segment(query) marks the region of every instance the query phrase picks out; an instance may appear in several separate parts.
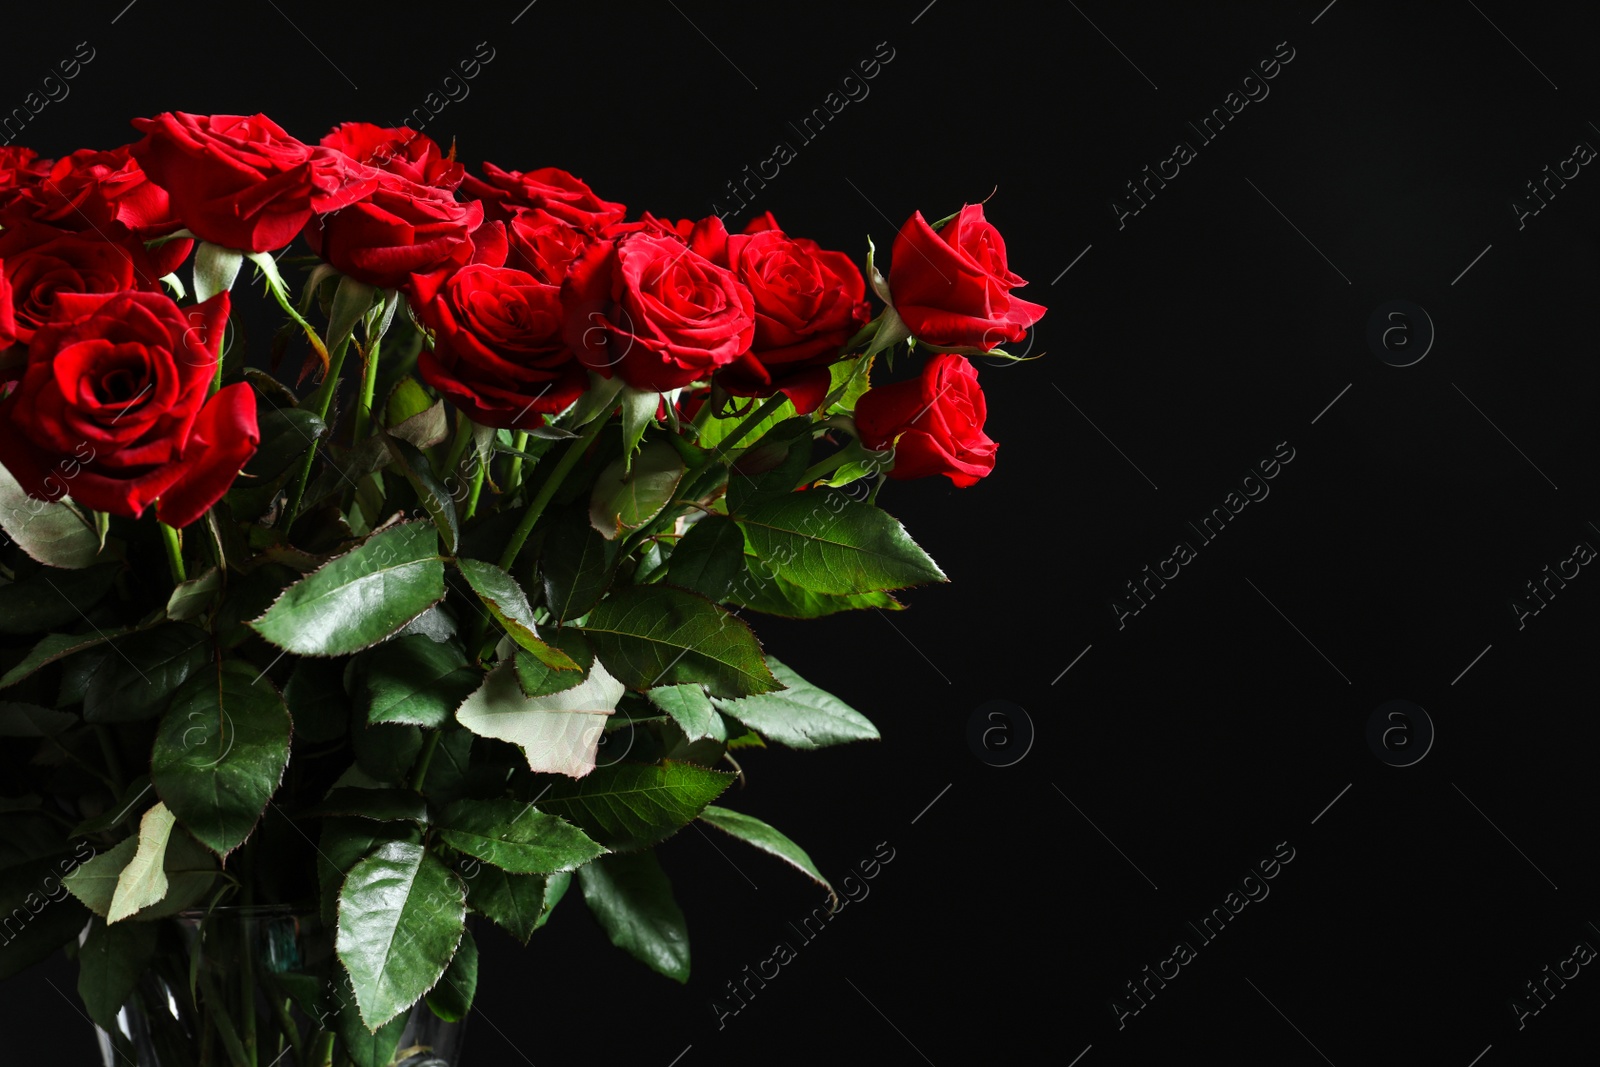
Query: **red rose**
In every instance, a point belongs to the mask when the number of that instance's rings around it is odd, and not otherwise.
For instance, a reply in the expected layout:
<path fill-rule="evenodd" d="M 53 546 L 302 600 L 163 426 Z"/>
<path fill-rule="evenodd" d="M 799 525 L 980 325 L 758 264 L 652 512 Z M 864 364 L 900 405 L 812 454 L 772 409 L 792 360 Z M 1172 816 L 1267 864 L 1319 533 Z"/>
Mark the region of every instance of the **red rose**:
<path fill-rule="evenodd" d="M 1003 343 L 1021 341 L 1028 329 L 1044 315 L 1046 308 L 1011 296 L 1008 291 L 1027 283 L 1008 269 L 1004 243 L 998 231 L 984 219 L 982 205 L 967 205 L 937 233 L 918 211 L 902 226 L 893 246 L 890 286 L 896 311 L 917 339 L 940 347 L 973 347 L 987 352 Z"/>
<path fill-rule="evenodd" d="M 780 390 L 788 395 L 801 415 L 813 411 L 827 393 L 830 383 L 829 365 L 837 361 L 840 348 L 869 319 L 864 278 L 847 254 L 823 250 L 813 240 L 790 238 L 775 226 L 728 237 L 720 221 L 712 217 L 697 226 L 689 244 L 721 265 L 727 265 L 752 294 L 757 324 L 750 352 L 718 374 L 718 381 L 735 396 L 769 396 Z M 721 256 L 712 251 L 720 244 Z"/>
<path fill-rule="evenodd" d="M 993 469 L 997 444 L 983 433 L 987 405 L 973 366 L 963 355 L 937 354 L 925 364 L 918 378 L 869 389 L 857 402 L 854 416 L 862 445 L 877 451 L 894 449 L 894 465 L 888 473 L 891 478 L 908 479 L 944 474 L 958 487 L 970 487 Z"/>
<path fill-rule="evenodd" d="M 131 151 L 151 180 L 169 193 L 172 205 L 186 227 L 206 241 L 247 252 L 277 251 L 291 243 L 314 213 L 335 210 L 367 195 L 376 185 L 376 172 L 331 149 L 313 149 L 292 137 L 265 116 L 197 115 L 167 112 L 150 119 L 134 119 L 132 125 L 146 135 Z"/>
<path fill-rule="evenodd" d="M 425 349 L 418 355 L 418 370 L 424 380 L 483 426 L 524 430 L 540 426 L 544 415 L 560 412 L 574 402 L 587 386 L 587 375 L 562 338 L 563 317 L 559 289 L 521 270 L 476 264 L 452 272 L 445 270 L 415 277 L 410 295 L 419 316 L 436 334 L 432 352 Z"/>
<path fill-rule="evenodd" d="M 0 463 L 36 498 L 57 499 L 66 494 L 90 508 L 136 519 L 153 502 L 159 520 L 180 528 L 196 520 L 229 489 L 239 468 L 253 455 L 259 442 L 255 403 L 248 383 L 229 385 L 207 399 L 229 306 L 228 293 L 220 293 L 200 305 L 182 310 L 163 294 L 126 292 L 111 295 L 59 294 L 54 319 L 34 336 L 22 381 L 0 405 Z"/>
<path fill-rule="evenodd" d="M 0 258 L 0 352 L 12 345 L 16 340 L 15 324 L 12 303 L 12 291 L 6 274 L 4 261 Z M 0 383 L 6 380 L 3 365 L 0 365 Z"/>
<path fill-rule="evenodd" d="M 111 294 L 134 289 L 158 291 L 159 285 L 141 246 L 128 247 L 89 235 L 68 232 L 36 222 L 25 221 L 0 231 L 0 255 L 11 290 L 17 340 L 29 344 L 37 331 L 54 316 L 59 294 Z"/>
<path fill-rule="evenodd" d="M 39 158 L 34 150 L 18 146 L 0 146 L 0 207 L 4 207 L 17 197 L 32 187 L 49 174 L 52 164 L 51 160 Z"/>
<path fill-rule="evenodd" d="M 570 264 L 579 256 L 591 238 L 587 233 L 561 220 L 543 209 L 517 209 L 506 225 L 509 247 L 507 265 L 527 272 L 550 284 L 560 285 Z"/>
<path fill-rule="evenodd" d="M 344 274 L 380 288 L 393 289 L 405 284 L 413 273 L 428 272 L 447 265 L 464 265 L 474 257 L 473 232 L 483 224 L 483 207 L 477 202 L 458 202 L 450 192 L 424 187 L 387 172 L 380 172 L 379 184 L 369 197 L 344 209 L 317 217 L 305 231 L 311 248 Z M 501 262 L 504 257 L 504 235 L 498 238 Z"/>
<path fill-rule="evenodd" d="M 562 288 L 567 342 L 585 364 L 609 376 L 616 370 L 629 386 L 664 392 L 704 378 L 748 352 L 755 331 L 754 306 L 750 292 L 733 274 L 698 255 L 680 239 L 641 231 L 594 243 L 572 264 Z"/>
<path fill-rule="evenodd" d="M 336 127 L 320 140 L 321 146 L 339 151 L 360 163 L 397 175 L 419 185 L 450 191 L 460 186 L 466 169 L 452 158 L 446 158 L 434 140 L 408 127 L 386 128 L 367 123 L 347 122 Z"/>
<path fill-rule="evenodd" d="M 593 232 L 622 219 L 627 214 L 625 205 L 600 199 L 583 181 L 558 168 L 548 167 L 527 172 L 505 171 L 491 163 L 485 163 L 483 168 L 487 181 L 467 174 L 462 187 L 464 193 L 483 201 L 487 218 L 507 222 L 516 207 L 541 208 L 570 225 Z"/>
<path fill-rule="evenodd" d="M 37 184 L 24 189 L 0 215 L 0 222 L 10 227 L 20 220 L 31 220 L 116 243 L 135 251 L 142 270 L 148 264 L 152 280 L 172 272 L 188 257 L 193 241 L 172 239 L 146 252 L 143 242 L 172 233 L 183 225 L 172 211 L 168 194 L 148 179 L 127 146 L 104 151 L 81 149 L 59 160 Z"/>

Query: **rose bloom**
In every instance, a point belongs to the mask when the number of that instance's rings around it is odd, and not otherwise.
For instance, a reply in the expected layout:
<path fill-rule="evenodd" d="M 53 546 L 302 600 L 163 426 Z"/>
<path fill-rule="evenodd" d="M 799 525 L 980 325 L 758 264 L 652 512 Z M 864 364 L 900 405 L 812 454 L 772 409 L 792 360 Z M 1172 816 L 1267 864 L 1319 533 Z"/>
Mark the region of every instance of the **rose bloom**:
<path fill-rule="evenodd" d="M 34 498 L 54 500 L 68 494 L 85 507 L 136 519 L 152 504 L 160 521 L 179 528 L 196 520 L 228 491 L 240 467 L 253 455 L 259 442 L 254 396 L 246 382 L 228 386 L 208 398 L 229 307 L 228 293 L 220 293 L 198 306 L 182 309 L 163 294 L 126 292 L 114 294 L 58 294 L 54 318 L 34 335 L 22 380 L 0 404 L 0 462 Z"/>
<path fill-rule="evenodd" d="M 3 259 L 0 259 L 0 352 L 14 344 L 16 340 L 16 335 L 11 288 L 4 269 L 5 265 Z M 4 371 L 4 364 L 0 362 L 0 382 L 7 381 L 7 376 Z"/>
<path fill-rule="evenodd" d="M 862 445 L 875 451 L 894 450 L 894 464 L 887 475 L 894 479 L 909 479 L 944 474 L 958 487 L 970 487 L 994 468 L 997 445 L 982 432 L 988 409 L 973 364 L 962 355 L 938 353 L 925 364 L 918 378 L 871 388 L 857 402 L 854 417 Z"/>
<path fill-rule="evenodd" d="M 527 431 L 542 424 L 544 415 L 562 412 L 584 392 L 589 379 L 562 337 L 563 319 L 559 288 L 517 269 L 477 264 L 415 277 L 410 295 L 419 318 L 434 332 L 434 347 L 418 355 L 418 371 L 423 379 L 480 425 Z"/>
<path fill-rule="evenodd" d="M 86 234 L 68 232 L 36 222 L 25 221 L 0 230 L 0 256 L 12 293 L 16 339 L 27 344 L 39 329 L 54 316 L 58 295 L 77 293 L 108 294 L 137 289 L 159 291 L 154 270 L 140 245 L 131 247 L 98 238 L 93 232 Z"/>
<path fill-rule="evenodd" d="M 278 251 L 293 241 L 314 213 L 332 211 L 361 199 L 377 186 L 376 170 L 358 165 L 342 153 L 327 149 L 313 149 L 292 137 L 264 115 L 244 116 L 221 115 L 205 116 L 170 112 L 132 123 L 146 137 L 132 146 L 132 153 L 152 180 L 169 194 L 172 206 L 187 228 L 206 241 L 247 252 Z"/>
<path fill-rule="evenodd" d="M 616 373 L 635 389 L 667 391 L 704 378 L 748 352 L 755 331 L 754 304 L 750 292 L 732 273 L 697 254 L 680 239 L 637 230 L 614 240 L 596 240 L 571 267 L 560 292 L 566 316 L 566 340 L 582 362 L 609 377 Z"/>
<path fill-rule="evenodd" d="M 386 128 L 367 123 L 347 122 L 336 127 L 321 139 L 320 146 L 339 151 L 360 163 L 399 176 L 419 185 L 449 191 L 454 190 L 462 183 L 466 169 L 452 158 L 447 158 L 432 139 L 408 127 Z"/>
<path fill-rule="evenodd" d="M 19 146 L 0 146 L 0 208 L 4 207 L 49 174 L 52 164 L 51 160 L 40 158 L 34 150 Z"/>
<path fill-rule="evenodd" d="M 171 240 L 147 250 L 144 242 L 169 234 L 183 226 L 173 213 L 167 193 L 148 179 L 127 146 L 104 151 L 81 149 L 57 161 L 38 183 L 25 188 L 0 212 L 0 224 L 9 227 L 30 220 L 105 241 L 112 241 L 132 251 L 142 270 L 147 267 L 151 280 L 175 271 L 192 250 L 193 242 L 187 239 Z"/>
<path fill-rule="evenodd" d="M 581 180 L 558 168 L 548 167 L 527 172 L 505 171 L 491 163 L 484 163 L 484 180 L 467 174 L 462 187 L 463 193 L 481 200 L 484 204 L 486 215 L 491 220 L 508 221 L 517 207 L 542 208 L 558 219 L 580 229 L 597 232 L 609 224 L 620 222 L 626 214 L 626 205 L 602 200 Z"/>
<path fill-rule="evenodd" d="M 379 172 L 379 184 L 369 197 L 341 210 L 315 218 L 305 233 L 311 248 L 344 274 L 380 288 L 393 289 L 406 284 L 412 274 L 432 271 L 443 266 L 463 266 L 475 257 L 473 234 L 483 225 L 483 207 L 477 202 L 458 202 L 450 192 L 422 186 L 387 172 Z M 499 261 L 504 261 L 504 234 L 491 227 L 487 247 L 497 249 Z"/>
<path fill-rule="evenodd" d="M 901 228 L 893 246 L 889 283 L 896 312 L 918 340 L 940 347 L 969 347 L 987 351 L 1004 343 L 1020 341 L 1047 309 L 1010 295 L 1010 291 L 1027 283 L 1008 269 L 1005 245 L 998 231 L 984 219 L 982 205 L 967 205 L 937 233 L 917 211 Z"/>
<path fill-rule="evenodd" d="M 560 285 L 569 267 L 578 257 L 591 239 L 589 234 L 565 222 L 541 208 L 520 208 L 513 213 L 506 226 L 509 247 L 507 265 L 527 272 L 550 284 Z"/>
<path fill-rule="evenodd" d="M 689 244 L 713 261 L 732 270 L 753 296 L 756 324 L 751 350 L 718 374 L 718 380 L 731 395 L 765 397 L 781 391 L 788 395 L 801 415 L 813 411 L 827 393 L 831 380 L 828 367 L 838 360 L 840 347 L 869 320 L 865 282 L 848 254 L 823 250 L 812 240 L 791 238 L 780 230 L 768 212 L 758 230 L 729 236 L 718 218 L 712 217 L 696 225 Z"/>

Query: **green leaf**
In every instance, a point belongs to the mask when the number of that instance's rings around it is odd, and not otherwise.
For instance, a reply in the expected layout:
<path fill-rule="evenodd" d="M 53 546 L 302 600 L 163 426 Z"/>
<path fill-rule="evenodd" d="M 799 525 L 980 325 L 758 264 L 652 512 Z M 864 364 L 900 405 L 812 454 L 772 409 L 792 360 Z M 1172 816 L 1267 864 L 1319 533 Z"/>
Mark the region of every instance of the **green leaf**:
<path fill-rule="evenodd" d="M 71 713 L 24 703 L 0 702 L 0 737 L 19 737 L 32 738 L 55 737 L 78 723 L 77 717 Z"/>
<path fill-rule="evenodd" d="M 479 689 L 465 700 L 455 714 L 458 722 L 476 735 L 508 741 L 521 747 L 532 770 L 574 776 L 584 776 L 594 768 L 597 745 L 606 721 L 625 691 L 599 662 L 592 667 L 587 678 L 577 686 L 545 696 L 526 697 L 511 664 L 503 662 L 488 673 Z"/>
<path fill-rule="evenodd" d="M 592 610 L 583 629 L 607 669 L 626 685 L 642 691 L 660 685 L 702 682 L 713 695 L 731 697 L 769 691 L 779 686 L 763 661 L 759 644 L 745 623 L 700 595 L 666 586 L 618 588 Z"/>
<path fill-rule="evenodd" d="M 626 386 L 617 398 L 622 410 L 623 452 L 625 470 L 645 431 L 654 420 L 661 403 L 661 395 L 658 391 L 634 389 Z"/>
<path fill-rule="evenodd" d="M 486 917 L 526 945 L 535 931 L 543 926 L 572 876 L 566 873 L 547 876 L 511 874 L 491 866 L 480 866 L 468 879 L 468 902 L 474 911 Z"/>
<path fill-rule="evenodd" d="M 300 658 L 295 661 L 282 693 L 293 719 L 295 741 L 300 744 L 324 744 L 345 737 L 350 723 L 349 700 L 343 686 L 343 677 L 347 661 L 318 658 Z"/>
<path fill-rule="evenodd" d="M 563 652 L 540 639 L 535 632 L 533 614 L 525 592 L 512 576 L 497 566 L 479 560 L 458 559 L 457 567 L 474 592 L 515 642 L 550 667 L 559 670 L 577 670 L 579 665 Z"/>
<path fill-rule="evenodd" d="M 741 512 L 765 502 L 785 498 L 795 492 L 810 464 L 813 447 L 811 435 L 813 425 L 808 416 L 787 420 L 775 427 L 760 441 L 744 452 L 730 470 L 726 495 L 728 509 L 733 512 Z"/>
<path fill-rule="evenodd" d="M 281 780 L 289 756 L 291 723 L 287 708 L 270 682 L 244 662 L 226 661 L 214 669 L 197 672 L 177 691 L 160 723 L 151 762 L 151 778 L 158 795 L 191 833 L 211 850 L 223 856 L 246 841 Z"/>
<path fill-rule="evenodd" d="M 110 588 L 120 568 L 118 563 L 105 563 L 82 569 L 68 570 L 45 567 L 19 581 L 0 586 L 0 635 L 17 635 L 39 633 L 81 621 Z"/>
<path fill-rule="evenodd" d="M 62 891 L 62 874 L 72 870 L 77 861 L 68 853 L 40 857 L 0 871 L 0 916 L 6 917 L 5 942 L 0 949 L 0 979 L 8 978 L 41 961 L 78 936 L 89 919 L 89 914 L 81 904 Z"/>
<path fill-rule="evenodd" d="M 242 470 L 250 478 L 269 481 L 288 470 L 311 446 L 313 442 L 327 435 L 330 429 L 321 417 L 307 408 L 271 408 L 258 414 L 258 426 L 261 444 Z M 257 394 L 265 400 L 265 394 Z"/>
<path fill-rule="evenodd" d="M 519 648 L 514 650 L 514 668 L 520 689 L 525 696 L 533 697 L 546 696 L 572 688 L 582 683 L 588 677 L 588 669 L 593 663 L 592 652 L 586 662 L 579 662 L 580 669 L 576 671 L 553 669 L 534 656 Z"/>
<path fill-rule="evenodd" d="M 0 690 L 20 681 L 46 666 L 76 653 L 96 646 L 128 632 L 125 628 L 108 631 L 97 630 L 93 635 L 50 634 L 41 639 L 21 661 L 0 677 Z"/>
<path fill-rule="evenodd" d="M 203 303 L 217 294 L 231 289 L 244 261 L 244 253 L 209 242 L 201 241 L 195 252 L 193 289 L 196 303 Z"/>
<path fill-rule="evenodd" d="M 655 845 L 695 819 L 703 809 L 729 786 L 736 776 L 685 762 L 663 761 L 656 765 L 622 761 L 599 769 L 587 777 L 576 781 L 557 780 L 544 795 L 540 807 L 577 825 L 595 841 L 615 851 L 630 851 Z"/>
<path fill-rule="evenodd" d="M 364 688 L 367 723 L 404 723 L 435 728 L 447 722 L 455 710 L 482 683 L 483 673 L 467 666 L 464 654 L 452 644 L 436 642 L 423 634 L 402 635 L 380 645 L 370 653 L 366 664 Z"/>
<path fill-rule="evenodd" d="M 98 724 L 139 721 L 160 715 L 174 694 L 192 674 L 201 670 L 212 660 L 212 640 L 209 632 L 189 623 L 175 622 L 127 635 L 113 646 L 118 654 L 109 656 L 92 676 L 84 694 L 84 720 Z"/>
<path fill-rule="evenodd" d="M 158 926 L 148 923 L 124 923 L 111 926 L 96 916 L 91 922 L 87 935 L 79 951 L 78 972 L 78 992 L 90 1018 L 96 1025 L 111 1033 L 118 1033 L 117 1015 L 131 997 L 140 978 L 153 965 L 157 943 Z"/>
<path fill-rule="evenodd" d="M 382 1025 L 410 1007 L 440 980 L 465 931 L 465 888 L 458 876 L 422 846 L 398 841 L 384 844 L 352 868 L 340 892 L 336 953 L 349 972 L 360 1013 L 369 1030 Z"/>
<path fill-rule="evenodd" d="M 374 852 L 380 845 L 394 841 L 421 844 L 421 833 L 416 825 L 400 822 L 378 822 L 356 817 L 330 817 L 323 820 L 317 847 L 317 874 L 321 897 L 321 917 L 330 928 L 336 923 L 339 891 L 348 872 L 362 859 Z"/>
<path fill-rule="evenodd" d="M 814 489 L 758 505 L 738 517 L 753 551 L 769 571 L 811 592 L 833 595 L 851 595 L 902 588 L 927 582 L 946 580 L 942 571 L 915 543 L 896 519 L 879 509 L 833 489 Z"/>
<path fill-rule="evenodd" d="M 555 619 L 561 623 L 587 613 L 605 592 L 611 573 L 611 546 L 590 524 L 582 513 L 575 509 L 558 516 L 545 538 L 540 563 L 546 603 Z"/>
<path fill-rule="evenodd" d="M 689 741 L 716 737 L 719 732 L 717 728 L 718 713 L 702 686 L 693 683 L 653 688 L 645 692 L 649 702 L 671 717 L 683 731 Z"/>
<path fill-rule="evenodd" d="M 365 317 L 379 292 L 376 287 L 345 275 L 340 277 L 333 297 L 329 315 L 329 325 L 326 340 L 329 351 L 335 350 L 350 337 L 357 323 Z"/>
<path fill-rule="evenodd" d="M 421 728 L 410 724 L 387 723 L 362 726 L 358 723 L 352 731 L 351 742 L 359 768 L 377 782 L 398 783 L 404 780 L 419 754 L 423 742 Z"/>
<path fill-rule="evenodd" d="M 478 976 L 478 950 L 470 931 L 464 931 L 459 945 L 451 962 L 438 983 L 426 996 L 426 1003 L 436 1016 L 448 1022 L 460 1022 L 470 1011 L 475 994 Z"/>
<path fill-rule="evenodd" d="M 620 375 L 609 377 L 602 376 L 598 371 L 590 370 L 589 375 L 589 386 L 573 407 L 568 429 L 579 429 L 591 422 L 596 417 L 609 414 L 617 406 L 617 398 L 625 384 Z"/>
<path fill-rule="evenodd" d="M 391 389 L 385 404 L 385 425 L 391 427 L 428 410 L 433 406 L 433 399 L 416 379 L 406 376 L 397 381 Z"/>
<path fill-rule="evenodd" d="M 50 502 L 31 498 L 10 473 L 0 465 L 0 529 L 30 557 L 43 564 L 65 569 L 77 569 L 90 566 L 99 554 L 100 542 L 92 524 L 65 495 L 64 481 L 59 492 Z M 62 463 L 76 465 L 76 461 L 63 459 Z"/>
<path fill-rule="evenodd" d="M 871 722 L 837 697 L 811 684 L 787 667 L 769 656 L 767 661 L 774 674 L 787 688 L 780 691 L 734 700 L 714 700 L 717 709 L 760 732 L 766 738 L 797 749 L 811 749 L 858 740 L 876 740 L 881 736 Z"/>
<path fill-rule="evenodd" d="M 167 895 L 168 883 L 165 873 L 164 861 L 169 839 L 176 820 L 164 803 L 159 802 L 142 815 L 135 853 L 119 874 L 106 916 L 107 924 L 115 924 L 144 908 L 160 902 Z"/>
<path fill-rule="evenodd" d="M 654 441 L 644 447 L 632 461 L 631 470 L 626 455 L 612 462 L 597 477 L 590 499 L 590 523 L 603 537 L 610 540 L 643 526 L 659 514 L 669 501 L 686 471 L 685 463 L 674 447 L 664 441 Z"/>
<path fill-rule="evenodd" d="M 710 804 L 701 814 L 701 820 L 785 861 L 807 875 L 826 889 L 837 900 L 837 893 L 817 868 L 806 852 L 788 837 L 768 824 L 751 816 Z"/>
<path fill-rule="evenodd" d="M 461 799 L 447 806 L 438 823 L 438 836 L 456 849 L 508 872 L 518 874 L 546 874 L 574 870 L 607 851 L 574 826 L 561 818 L 534 810 L 532 806 L 508 797 L 483 800 Z"/>
<path fill-rule="evenodd" d="M 351 977 L 346 969 L 341 967 L 338 971 L 342 995 L 339 999 L 336 1027 L 339 1035 L 341 1048 L 352 1067 L 391 1067 L 396 1059 L 400 1042 L 409 1018 L 403 1013 L 373 1031 L 369 1029 L 359 1010 L 358 999 Z"/>
<path fill-rule="evenodd" d="M 846 596 L 836 596 L 813 592 L 774 574 L 765 573 L 758 559 L 747 551 L 744 571 L 735 581 L 724 599 L 731 604 L 779 617 L 810 619 L 844 611 L 877 608 L 881 610 L 903 610 L 903 605 L 887 592 L 875 592 Z"/>
<path fill-rule="evenodd" d="M 762 401 L 756 400 L 748 401 L 748 407 L 743 416 L 708 419 L 695 442 L 700 446 L 721 454 L 721 442 L 737 429 Z M 761 420 L 742 441 L 755 442 L 780 423 L 795 417 L 797 413 L 792 402 L 786 400 L 769 415 Z"/>
<path fill-rule="evenodd" d="M 79 865 L 61 880 L 73 897 L 102 918 L 108 915 L 121 872 L 132 858 L 138 846 L 137 837 L 129 837 L 107 850 L 96 854 Z"/>
<path fill-rule="evenodd" d="M 384 434 L 383 439 L 401 472 L 411 486 L 419 501 L 434 523 L 442 539 L 447 553 L 455 554 L 459 541 L 459 526 L 453 495 L 435 478 L 428 460 L 415 446 L 391 434 Z"/>
<path fill-rule="evenodd" d="M 210 612 L 215 607 L 223 586 L 221 571 L 216 567 L 209 567 L 195 578 L 180 583 L 169 597 L 166 610 L 167 618 L 172 621 L 183 621 L 200 617 Z"/>
<path fill-rule="evenodd" d="M 359 788 L 346 786 L 332 789 L 323 800 L 313 805 L 302 813 L 306 817 L 329 816 L 349 816 L 384 822 L 407 821 L 425 824 L 428 820 L 427 804 L 421 796 L 409 790 L 394 788 Z"/>
<path fill-rule="evenodd" d="M 612 943 L 658 972 L 681 983 L 687 983 L 690 967 L 688 937 L 684 915 L 673 897 L 669 881 L 653 853 L 643 852 L 630 855 L 610 856 L 582 868 L 577 874 L 586 903 Z"/>
<path fill-rule="evenodd" d="M 133 918 L 140 923 L 172 916 L 197 905 L 210 891 L 218 875 L 217 862 L 211 853 L 180 828 L 170 834 L 163 861 L 163 870 L 168 886 L 166 894 L 160 901 L 141 910 Z"/>
<path fill-rule="evenodd" d="M 352 551 L 337 557 L 288 587 L 262 616 L 247 624 L 276 646 L 303 655 L 334 656 L 351 653 L 375 644 L 402 628 L 445 596 L 444 567 L 440 557 L 437 531 L 431 523 L 407 522 L 381 530 Z"/>
<path fill-rule="evenodd" d="M 842 412 L 853 412 L 858 401 L 870 388 L 870 373 L 872 358 L 857 357 L 836 362 L 830 368 L 831 378 L 829 396 L 833 398 L 827 409 L 827 415 Z"/>
<path fill-rule="evenodd" d="M 674 548 L 668 562 L 669 579 L 675 584 L 700 594 L 714 602 L 722 601 L 744 566 L 744 534 L 734 521 L 723 515 L 709 515 L 695 522 Z"/>

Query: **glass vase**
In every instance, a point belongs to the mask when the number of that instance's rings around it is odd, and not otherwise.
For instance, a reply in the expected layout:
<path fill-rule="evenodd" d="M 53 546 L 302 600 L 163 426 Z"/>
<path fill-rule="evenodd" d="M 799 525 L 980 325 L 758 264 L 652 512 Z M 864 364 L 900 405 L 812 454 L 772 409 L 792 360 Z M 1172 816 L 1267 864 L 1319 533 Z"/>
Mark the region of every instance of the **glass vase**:
<path fill-rule="evenodd" d="M 224 907 L 205 912 L 185 912 L 160 924 L 155 957 L 118 1015 L 114 1034 L 95 1027 L 104 1067 L 458 1067 L 464 1023 L 443 1020 L 423 1001 L 373 1035 L 361 1025 L 352 994 L 334 955 L 332 932 L 314 911 L 280 907 Z"/>

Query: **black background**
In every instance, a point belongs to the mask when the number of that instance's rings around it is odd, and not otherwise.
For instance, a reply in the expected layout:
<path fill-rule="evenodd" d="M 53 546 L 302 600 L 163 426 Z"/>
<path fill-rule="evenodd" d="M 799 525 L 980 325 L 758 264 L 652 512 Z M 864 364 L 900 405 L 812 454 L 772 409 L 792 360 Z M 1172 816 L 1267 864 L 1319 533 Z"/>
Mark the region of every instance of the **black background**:
<path fill-rule="evenodd" d="M 474 164 L 565 167 L 632 209 L 697 218 L 781 138 L 799 154 L 755 199 L 791 232 L 861 253 L 917 207 L 935 219 L 983 197 L 1032 299 L 1050 306 L 1022 365 L 980 367 L 1000 464 L 977 488 L 893 482 L 881 496 L 953 579 L 906 595 L 909 611 L 756 627 L 783 659 L 873 717 L 883 742 L 806 754 L 770 749 L 747 758 L 750 786 L 727 802 L 784 828 L 836 879 L 887 842 L 895 856 L 811 945 L 789 930 L 821 897 L 776 861 L 691 828 L 661 850 L 692 928 L 693 978 L 682 988 L 613 951 L 574 895 L 526 951 L 487 930 L 471 1063 L 950 1062 L 1174 1063 L 1591 1063 L 1600 978 L 1589 965 L 1520 1030 L 1508 1002 L 1597 930 L 1594 656 L 1599 579 L 1588 566 L 1520 629 L 1509 603 L 1523 584 L 1600 537 L 1594 493 L 1599 180 L 1587 166 L 1520 228 L 1512 200 L 1583 141 L 1600 146 L 1594 28 L 1567 6 L 1453 3 L 1014 4 L 913 0 L 877 5 L 524 2 L 388 6 L 116 0 L 6 28 L 0 108 L 11 108 L 84 39 L 96 57 L 18 139 L 49 155 L 131 141 L 127 118 L 165 110 L 267 114 L 307 141 L 342 119 L 397 124 L 485 41 L 495 58 L 424 130 Z M 34 1040 L 71 1064 L 94 1062 L 88 1027 L 68 1005 L 74 975 L 63 959 L 0 986 L 0 1061 Z M 1380 763 L 1364 734 L 1373 708 L 1398 697 L 1425 707 L 1438 734 L 1425 760 L 1402 769 Z M 1438 335 L 1420 364 L 1386 366 L 1365 341 L 1372 310 L 1400 298 L 1425 307 Z M 1021 763 L 988 767 L 968 743 L 969 716 L 990 698 L 1023 706 L 1037 733 Z M 1211 545 L 1186 530 L 1283 441 L 1295 457 Z M 1211 945 L 1188 930 L 1282 841 L 1295 856 Z M 809 145 L 789 129 L 886 40 L 895 57 Z M 1294 56 L 1210 145 L 1188 130 L 1281 45 Z M 1182 938 L 1198 955 L 1121 1030 L 1110 1002 Z M 1120 628 L 1111 599 L 1182 539 L 1199 555 Z M 1109 202 L 1181 140 L 1198 156 L 1120 228 Z M 710 1001 L 785 940 L 799 955 L 720 1028 Z"/>

